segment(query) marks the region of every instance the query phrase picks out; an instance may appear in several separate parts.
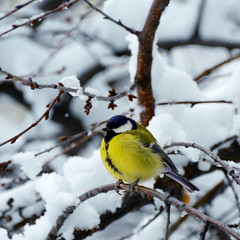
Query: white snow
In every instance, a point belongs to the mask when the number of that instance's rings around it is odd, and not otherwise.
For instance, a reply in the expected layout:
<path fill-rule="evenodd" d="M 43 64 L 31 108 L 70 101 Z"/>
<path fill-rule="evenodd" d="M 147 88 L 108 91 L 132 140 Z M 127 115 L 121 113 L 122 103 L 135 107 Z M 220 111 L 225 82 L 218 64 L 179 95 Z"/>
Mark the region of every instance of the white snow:
<path fill-rule="evenodd" d="M 24 152 L 20 152 L 12 156 L 12 159 L 13 163 L 19 164 L 24 173 L 30 178 L 34 180 L 39 172 L 41 171 L 42 164 L 39 160 L 39 158 L 36 158 L 34 152 L 28 152 L 22 153 Z"/>
<path fill-rule="evenodd" d="M 9 237 L 8 237 L 6 229 L 0 228 L 0 239 L 3 240 L 9 240 Z"/>
<path fill-rule="evenodd" d="M 130 108 L 134 109 L 133 118 L 139 121 L 139 114 L 142 109 L 135 100 L 131 103 L 125 98 L 115 101 L 118 106 L 114 111 L 107 109 L 108 102 L 100 102 L 92 98 L 93 107 L 87 117 L 83 108 L 88 97 L 83 94 L 83 86 L 85 91 L 95 95 L 106 96 L 113 85 L 118 93 L 132 84 L 136 73 L 138 49 L 138 38 L 119 26 L 113 23 L 94 11 L 81 21 L 71 37 L 66 38 L 57 52 L 53 54 L 69 29 L 73 27 L 79 17 L 86 10 L 76 5 L 43 21 L 36 31 L 28 27 L 20 28 L 8 35 L 0 41 L 0 68 L 20 76 L 34 73 L 43 64 L 42 76 L 36 76 L 33 80 L 42 84 L 55 84 L 62 83 L 65 87 L 76 89 L 76 93 L 70 93 L 73 97 L 67 111 L 62 114 L 68 119 L 73 115 L 85 129 L 89 129 L 92 123 L 104 121 L 117 114 L 128 113 Z M 161 19 L 160 25 L 157 30 L 153 48 L 152 78 L 153 94 L 156 106 L 155 113 L 147 128 L 155 137 L 162 147 L 172 142 L 194 142 L 208 149 L 215 144 L 240 133 L 240 59 L 236 60 L 223 66 L 212 73 L 211 76 L 198 84 L 192 79 L 206 69 L 238 53 L 237 49 L 231 51 L 223 47 L 189 46 L 180 46 L 167 50 L 159 50 L 155 43 L 159 41 L 168 41 L 185 40 L 192 36 L 196 25 L 201 0 L 176 0 L 170 2 Z M 58 217 L 67 206 L 79 204 L 78 197 L 91 189 L 116 181 L 105 169 L 100 156 L 99 149 L 101 138 L 100 134 L 85 147 L 73 156 L 63 154 L 49 164 L 54 172 L 38 176 L 44 164 L 63 149 L 58 149 L 36 157 L 35 154 L 56 144 L 56 138 L 67 130 L 63 126 L 50 119 L 40 123 L 21 137 L 12 145 L 8 144 L 0 149 L 2 162 L 10 159 L 16 164 L 20 164 L 20 174 L 16 173 L 20 183 L 15 179 L 1 178 L 0 205 L 1 212 L 9 210 L 8 214 L 12 216 L 14 220 L 0 228 L 0 239 L 9 240 L 8 234 L 5 228 L 13 226 L 21 220 L 17 209 L 23 208 L 22 213 L 25 218 L 35 214 L 39 215 L 45 210 L 44 214 L 38 217 L 34 224 L 25 224 L 20 233 L 12 232 L 11 240 L 44 240 Z M 15 87 L 21 91 L 26 102 L 31 105 L 31 110 L 14 100 L 11 95 L 0 92 L 0 111 L 1 141 L 5 141 L 28 127 L 46 111 L 46 105 L 58 94 L 54 89 L 33 90 L 16 82 Z M 162 214 L 145 228 L 141 229 L 157 212 L 162 202 L 154 199 L 155 207 L 148 205 L 128 214 L 110 225 L 105 229 L 87 237 L 88 240 L 105 239 L 118 239 L 129 234 L 134 234 L 128 239 L 163 239 L 166 223 L 166 213 Z M 239 12 L 240 4 L 239 0 L 230 0 L 226 1 L 212 0 L 206 1 L 200 26 L 200 36 L 202 40 L 232 43 L 239 43 L 240 35 L 239 26 L 240 18 Z M 100 216 L 108 211 L 113 213 L 122 205 L 122 196 L 112 192 L 103 193 L 80 204 L 67 220 L 60 231 L 65 239 L 73 239 L 73 230 L 97 228 L 100 222 Z M 153 0 L 107 0 L 101 9 L 110 16 L 135 30 L 141 31 Z M 223 193 L 219 194 L 207 209 L 208 214 L 215 218 L 222 218 L 225 223 L 233 223 L 238 221 L 237 209 L 233 208 L 236 200 L 231 189 L 227 188 Z M 205 155 L 195 148 L 174 147 L 166 149 L 167 153 L 179 150 L 183 155 L 169 155 L 181 173 L 189 161 L 197 162 L 199 170 L 207 172 L 212 165 L 201 160 Z M 203 196 L 221 181 L 226 179 L 222 171 L 218 170 L 212 173 L 205 174 L 190 181 L 200 188 L 199 192 L 191 194 L 191 205 Z M 21 22 L 21 16 L 34 17 L 39 16 L 41 10 L 30 4 L 29 8 L 25 8 L 3 21 L 0 30 L 9 29 L 12 23 Z M 185 239 L 188 230 L 199 231 L 199 222 L 189 218 L 171 239 Z M 82 85 L 80 76 L 96 65 L 105 67 L 104 71 L 97 73 Z M 181 101 L 208 101 L 211 100 L 227 100 L 233 103 L 189 104 L 172 104 Z M 14 6 L 13 1 L 1 1 L 0 7 L 5 13 Z M 171 213 L 171 223 L 186 214 L 173 209 Z M 112 54 L 129 48 L 131 56 L 119 57 Z M 240 168 L 240 164 L 228 159 L 223 159 L 234 169 Z M 153 187 L 154 178 L 142 184 L 148 187 Z M 65 66 L 65 70 L 61 75 L 53 73 Z M 13 184 L 14 188 L 3 187 L 5 182 Z M 13 199 L 11 210 L 7 201 Z M 166 105 L 157 105 L 163 102 L 173 103 Z M 238 185 L 232 184 L 238 194 Z M 21 183 L 25 178 L 29 178 L 27 182 Z M 5 76 L 1 75 L 0 82 Z"/>
<path fill-rule="evenodd" d="M 76 75 L 71 75 L 73 76 L 68 76 L 64 77 L 58 81 L 63 84 L 64 87 L 69 88 L 75 89 L 79 91 L 81 91 L 80 82 L 77 78 Z M 73 92 L 70 92 L 68 93 L 75 97 L 79 95 L 78 94 Z"/>

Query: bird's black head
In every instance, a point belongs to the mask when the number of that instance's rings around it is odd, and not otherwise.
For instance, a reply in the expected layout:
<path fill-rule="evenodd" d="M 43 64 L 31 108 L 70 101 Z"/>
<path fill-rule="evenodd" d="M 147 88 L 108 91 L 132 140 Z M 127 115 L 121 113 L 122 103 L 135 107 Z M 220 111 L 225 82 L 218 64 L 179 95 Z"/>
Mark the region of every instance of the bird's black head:
<path fill-rule="evenodd" d="M 107 132 L 106 136 L 105 137 L 105 141 L 108 141 L 115 136 L 120 133 L 132 130 L 137 129 L 137 125 L 135 121 L 133 119 L 126 117 L 122 115 L 116 115 L 109 119 L 109 120 L 106 125 L 106 128 L 102 129 Z"/>

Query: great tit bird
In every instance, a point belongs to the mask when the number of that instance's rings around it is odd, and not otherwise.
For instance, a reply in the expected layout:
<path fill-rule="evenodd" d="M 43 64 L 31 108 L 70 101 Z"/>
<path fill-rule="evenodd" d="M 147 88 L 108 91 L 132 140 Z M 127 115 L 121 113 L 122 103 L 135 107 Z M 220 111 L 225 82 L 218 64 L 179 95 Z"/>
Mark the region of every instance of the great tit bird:
<path fill-rule="evenodd" d="M 175 165 L 172 161 L 159 145 L 151 133 L 143 126 L 132 119 L 121 115 L 117 115 L 111 118 L 110 118 L 106 125 L 106 128 L 103 129 L 106 133 L 102 141 L 100 151 L 103 162 L 106 168 L 116 179 L 125 181 L 130 183 L 130 189 L 140 181 L 148 180 L 162 173 L 176 181 L 184 187 L 190 192 L 199 191 L 199 189 L 183 177 L 178 174 L 178 171 Z"/>

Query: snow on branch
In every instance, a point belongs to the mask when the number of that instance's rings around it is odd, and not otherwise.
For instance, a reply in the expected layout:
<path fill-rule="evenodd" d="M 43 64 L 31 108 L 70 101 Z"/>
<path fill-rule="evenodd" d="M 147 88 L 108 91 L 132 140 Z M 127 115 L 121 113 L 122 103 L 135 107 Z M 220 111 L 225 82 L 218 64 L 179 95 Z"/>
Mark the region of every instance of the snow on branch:
<path fill-rule="evenodd" d="M 220 221 L 210 217 L 196 209 L 180 201 L 173 197 L 165 195 L 157 191 L 143 186 L 135 185 L 132 191 L 139 193 L 144 194 L 153 198 L 156 198 L 164 202 L 169 205 L 171 205 L 182 211 L 184 211 L 193 216 L 197 219 L 202 221 L 204 224 L 207 223 L 213 225 L 218 228 L 237 239 L 240 239 L 240 235 L 236 232 L 232 230 L 229 226 Z M 71 215 L 78 206 L 87 200 L 96 196 L 101 193 L 106 193 L 115 189 L 115 184 L 109 184 L 92 189 L 78 197 L 79 202 L 73 205 L 69 206 L 64 210 L 62 215 L 57 218 L 56 223 L 51 229 L 47 236 L 46 240 L 51 240 L 56 239 L 59 231 L 68 217 Z M 118 188 L 125 191 L 129 191 L 129 184 L 121 183 Z M 201 229 L 200 234 L 204 235 L 207 230 Z"/>
<path fill-rule="evenodd" d="M 113 108 L 117 105 L 113 105 L 115 101 L 123 97 L 128 96 L 130 102 L 131 100 L 132 102 L 133 98 L 137 98 L 132 94 L 131 93 L 133 89 L 134 89 L 136 85 L 132 84 L 129 89 L 118 93 L 116 93 L 114 89 L 109 91 L 109 93 L 108 97 L 98 95 L 83 88 L 79 87 L 79 89 L 76 88 L 66 87 L 60 82 L 57 86 L 57 84 L 40 84 L 36 82 L 33 81 L 32 78 L 25 78 L 14 75 L 0 68 L 0 73 L 6 75 L 6 80 L 12 79 L 16 81 L 20 82 L 24 85 L 29 86 L 32 90 L 39 89 L 57 89 L 61 91 L 70 93 L 74 96 L 80 96 L 82 95 L 88 97 L 92 99 L 93 98 L 100 101 L 105 101 L 110 102 L 109 107 L 110 108 L 115 109 Z"/>
<path fill-rule="evenodd" d="M 198 149 L 206 154 L 216 162 L 223 168 L 227 171 L 227 172 L 235 181 L 239 186 L 240 184 L 240 179 L 239 177 L 240 173 L 236 173 L 236 169 L 233 168 L 226 163 L 226 161 L 221 160 L 218 156 L 213 153 L 205 148 L 195 143 L 181 142 L 173 142 L 164 147 L 167 148 L 168 148 L 176 146 L 183 146 L 187 148 L 189 147 Z"/>

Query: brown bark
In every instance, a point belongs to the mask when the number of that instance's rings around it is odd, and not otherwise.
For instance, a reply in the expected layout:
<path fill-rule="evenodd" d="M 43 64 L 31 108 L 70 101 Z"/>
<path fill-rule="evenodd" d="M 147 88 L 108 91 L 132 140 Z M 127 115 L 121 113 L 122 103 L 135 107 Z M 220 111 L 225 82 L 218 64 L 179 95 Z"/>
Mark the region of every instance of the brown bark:
<path fill-rule="evenodd" d="M 159 25 L 159 21 L 162 13 L 165 8 L 168 4 L 170 0 L 154 0 L 148 15 L 143 29 L 138 35 L 139 47 L 138 52 L 137 67 L 137 71 L 135 77 L 135 81 L 138 86 L 138 97 L 140 105 L 143 107 L 143 111 L 141 112 L 140 119 L 143 126 L 147 126 L 150 120 L 154 114 L 154 110 L 155 106 L 152 91 L 151 79 L 152 57 L 152 51 L 154 38 L 156 30 Z"/>

